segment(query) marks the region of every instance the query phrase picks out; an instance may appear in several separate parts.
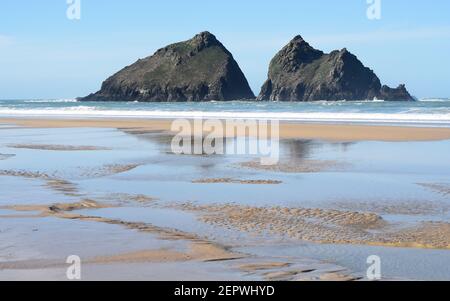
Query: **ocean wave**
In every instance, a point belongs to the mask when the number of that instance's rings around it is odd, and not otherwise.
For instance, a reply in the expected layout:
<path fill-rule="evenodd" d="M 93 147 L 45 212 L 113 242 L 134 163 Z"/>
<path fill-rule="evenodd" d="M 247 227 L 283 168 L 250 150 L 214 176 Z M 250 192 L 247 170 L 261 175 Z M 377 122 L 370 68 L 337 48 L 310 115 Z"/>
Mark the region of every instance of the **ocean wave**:
<path fill-rule="evenodd" d="M 74 103 L 78 102 L 77 99 L 39 99 L 37 100 L 25 100 L 22 102 L 27 103 Z"/>
<path fill-rule="evenodd" d="M 417 101 L 422 102 L 450 102 L 450 99 L 446 98 L 426 98 L 424 99 L 420 99 Z"/>
<path fill-rule="evenodd" d="M 188 119 L 192 118 L 213 119 L 268 119 L 288 121 L 323 122 L 375 123 L 429 124 L 450 126 L 450 113 L 396 113 L 328 112 L 253 112 L 193 111 L 172 111 L 150 110 L 102 110 L 94 107 L 80 106 L 61 109 L 0 109 L 0 116 L 45 117 L 59 117 L 116 118 L 142 118 L 179 119 L 184 118 Z"/>

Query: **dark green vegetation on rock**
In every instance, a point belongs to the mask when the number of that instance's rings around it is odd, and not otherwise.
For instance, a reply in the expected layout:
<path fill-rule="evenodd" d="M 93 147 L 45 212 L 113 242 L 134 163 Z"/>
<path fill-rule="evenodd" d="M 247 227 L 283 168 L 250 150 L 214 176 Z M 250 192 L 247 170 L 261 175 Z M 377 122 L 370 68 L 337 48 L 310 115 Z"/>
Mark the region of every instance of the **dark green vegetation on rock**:
<path fill-rule="evenodd" d="M 341 100 L 364 100 L 381 99 L 390 101 L 395 100 L 414 100 L 403 85 L 395 89 L 382 85 L 379 79 L 373 71 L 362 64 L 357 57 L 345 49 L 327 54 L 312 48 L 301 36 L 297 36 L 275 56 L 270 63 L 268 79 L 262 88 L 258 100 L 290 101 Z"/>
<path fill-rule="evenodd" d="M 209 32 L 202 32 L 190 40 L 170 45 L 159 50 L 152 56 L 142 59 L 118 72 L 103 83 L 100 91 L 80 99 L 86 101 L 144 101 L 167 102 L 200 101 L 207 101 L 216 100 L 223 101 L 232 100 L 251 99 L 255 98 L 244 75 L 230 52 Z"/>

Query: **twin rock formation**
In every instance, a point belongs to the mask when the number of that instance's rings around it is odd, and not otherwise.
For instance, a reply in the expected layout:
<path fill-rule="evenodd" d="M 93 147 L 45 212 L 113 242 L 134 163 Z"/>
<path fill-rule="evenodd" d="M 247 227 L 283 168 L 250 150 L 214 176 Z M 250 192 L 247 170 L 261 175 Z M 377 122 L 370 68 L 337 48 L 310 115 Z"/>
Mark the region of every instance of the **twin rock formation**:
<path fill-rule="evenodd" d="M 255 97 L 243 73 L 229 51 L 210 32 L 204 32 L 187 41 L 173 44 L 159 50 L 152 56 L 142 59 L 118 72 L 103 83 L 100 91 L 80 99 L 84 101 L 147 101 L 164 102 L 254 100 Z M 413 100 L 403 84 L 394 89 L 381 85 L 380 81 L 373 71 L 366 67 L 352 54 L 345 49 L 327 54 L 313 48 L 298 35 L 274 57 L 270 64 L 268 79 L 262 88 L 257 100 L 292 101 L 337 100 L 370 100 L 374 99 L 393 100 Z"/>

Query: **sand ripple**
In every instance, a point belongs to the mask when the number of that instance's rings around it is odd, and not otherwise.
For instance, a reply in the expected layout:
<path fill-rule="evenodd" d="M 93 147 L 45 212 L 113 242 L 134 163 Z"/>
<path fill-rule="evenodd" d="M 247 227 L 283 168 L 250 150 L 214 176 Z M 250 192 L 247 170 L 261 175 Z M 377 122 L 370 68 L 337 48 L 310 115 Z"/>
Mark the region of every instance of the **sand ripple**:
<path fill-rule="evenodd" d="M 67 196 L 74 196 L 76 197 L 81 196 L 78 192 L 77 186 L 73 183 L 69 181 L 62 179 L 58 178 L 58 177 L 41 172 L 24 171 L 18 170 L 19 171 L 13 170 L 0 170 L 0 176 L 19 177 L 29 179 L 37 179 L 42 180 L 46 182 L 45 186 L 55 191 L 62 193 Z"/>
<path fill-rule="evenodd" d="M 98 167 L 87 169 L 83 169 L 80 175 L 81 177 L 88 178 L 97 178 L 109 176 L 113 175 L 127 172 L 132 170 L 141 165 L 139 164 L 109 164 Z"/>
<path fill-rule="evenodd" d="M 261 165 L 259 161 L 253 161 L 241 163 L 239 167 L 261 170 L 274 172 L 293 173 L 314 173 L 327 171 L 340 170 L 347 168 L 349 165 L 345 163 L 336 161 L 328 160 L 302 160 L 298 161 L 285 163 L 279 163 L 275 165 Z"/>
<path fill-rule="evenodd" d="M 183 204 L 181 209 L 201 212 L 200 220 L 210 224 L 261 235 L 272 234 L 294 239 L 319 243 L 361 244 L 387 246 L 450 249 L 450 223 L 422 223 L 418 225 L 400 227 L 387 223 L 378 215 L 371 213 L 365 213 L 335 210 L 319 209 L 288 208 L 276 207 L 271 208 L 261 207 L 253 207 L 234 205 L 214 205 L 198 206 L 190 204 Z"/>
<path fill-rule="evenodd" d="M 421 186 L 427 188 L 444 196 L 450 196 L 450 184 L 448 183 L 419 183 L 417 184 Z"/>
<path fill-rule="evenodd" d="M 192 183 L 197 184 L 234 184 L 253 185 L 272 185 L 281 184 L 282 182 L 283 181 L 271 180 L 241 180 L 229 178 L 209 178 L 205 179 L 201 179 L 192 181 Z"/>
<path fill-rule="evenodd" d="M 368 212 L 374 212 L 378 214 L 410 215 L 430 215 L 443 214 L 450 211 L 450 206 L 444 203 L 428 201 L 392 201 L 375 200 L 371 201 L 346 201 L 336 202 L 332 204 L 333 208 L 345 210 L 352 210 Z"/>

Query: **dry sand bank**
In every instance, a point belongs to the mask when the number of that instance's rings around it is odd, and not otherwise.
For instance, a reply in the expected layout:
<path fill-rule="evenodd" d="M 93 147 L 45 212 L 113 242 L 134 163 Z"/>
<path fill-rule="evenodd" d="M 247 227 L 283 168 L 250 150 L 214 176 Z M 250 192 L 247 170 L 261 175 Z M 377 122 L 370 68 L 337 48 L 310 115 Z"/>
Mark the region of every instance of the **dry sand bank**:
<path fill-rule="evenodd" d="M 347 125 L 321 124 L 312 124 L 281 122 L 280 127 L 280 137 L 284 139 L 317 139 L 337 141 L 361 141 L 365 140 L 382 141 L 426 141 L 445 140 L 450 139 L 450 128 L 411 127 L 391 126 Z M 102 128 L 118 128 L 126 130 L 141 132 L 150 131 L 170 131 L 171 127 L 171 120 L 125 119 L 48 119 L 2 118 L 0 123 L 10 124 L 27 127 L 40 128 L 77 128 L 81 127 Z"/>

